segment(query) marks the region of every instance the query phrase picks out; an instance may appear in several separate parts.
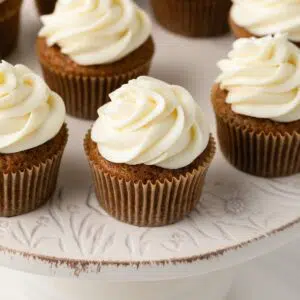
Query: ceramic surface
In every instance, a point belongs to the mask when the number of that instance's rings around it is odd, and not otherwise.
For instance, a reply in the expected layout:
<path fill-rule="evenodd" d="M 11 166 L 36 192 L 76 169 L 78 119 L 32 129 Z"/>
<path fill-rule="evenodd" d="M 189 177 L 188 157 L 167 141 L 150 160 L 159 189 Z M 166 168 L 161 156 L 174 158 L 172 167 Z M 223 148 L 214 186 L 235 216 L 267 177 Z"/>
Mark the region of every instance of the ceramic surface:
<path fill-rule="evenodd" d="M 159 277 L 182 277 L 194 274 L 203 273 L 241 263 L 276 248 L 298 236 L 300 216 L 300 175 L 287 178 L 268 180 L 250 176 L 233 169 L 218 152 L 209 173 L 202 198 L 195 211 L 180 223 L 162 228 L 139 228 L 119 223 L 105 214 L 96 201 L 82 144 L 83 138 L 91 123 L 79 120 L 68 118 L 70 137 L 63 161 L 57 191 L 48 204 L 37 211 L 26 215 L 9 219 L 0 218 L 0 264 L 14 268 L 49 275 L 85 276 L 91 278 L 103 277 L 108 280 L 119 280 L 138 279 L 143 272 L 150 280 Z M 204 109 L 211 123 L 214 132 L 213 116 L 209 101 L 210 89 L 218 72 L 215 65 L 220 58 L 225 56 L 230 48 L 233 39 L 229 36 L 217 39 L 197 40 L 182 38 L 171 34 L 154 25 L 154 34 L 156 38 L 157 52 L 151 75 L 167 81 L 182 85 L 189 89 Z M 24 1 L 22 35 L 19 49 L 8 59 L 11 63 L 24 63 L 38 72 L 40 71 L 34 52 L 34 42 L 40 25 L 31 1 Z M 284 228 L 288 234 L 280 233 Z M 130 274 L 128 278 L 124 274 Z"/>

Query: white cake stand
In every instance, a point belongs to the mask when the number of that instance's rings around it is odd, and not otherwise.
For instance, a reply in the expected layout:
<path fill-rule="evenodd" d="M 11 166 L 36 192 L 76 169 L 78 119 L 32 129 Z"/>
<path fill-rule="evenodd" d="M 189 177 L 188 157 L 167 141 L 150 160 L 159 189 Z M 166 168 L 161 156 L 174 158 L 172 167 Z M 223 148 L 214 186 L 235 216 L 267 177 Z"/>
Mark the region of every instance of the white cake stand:
<path fill-rule="evenodd" d="M 92 123 L 68 118 L 70 137 L 64 158 L 57 191 L 49 203 L 38 211 L 22 216 L 9 219 L 0 218 L 0 271 L 1 281 L 0 298 L 24 300 L 30 299 L 61 300 L 105 299 L 120 300 L 132 299 L 191 300 L 214 300 L 225 299 L 237 270 L 246 262 L 277 249 L 300 236 L 300 176 L 271 180 L 261 179 L 244 174 L 234 169 L 218 154 L 210 170 L 202 199 L 195 211 L 182 222 L 168 227 L 151 229 L 134 227 L 117 222 L 108 216 L 99 208 L 92 187 L 87 163 L 82 149 L 82 139 Z M 213 117 L 209 104 L 209 90 L 217 73 L 215 62 L 227 53 L 232 42 L 230 37 L 211 40 L 190 40 L 170 34 L 155 25 L 154 30 L 157 49 L 152 75 L 167 81 L 186 86 L 193 94 L 213 121 Z M 40 24 L 30 0 L 24 3 L 22 36 L 19 49 L 8 60 L 13 63 L 23 63 L 39 72 L 39 68 L 34 53 L 34 42 Z"/>

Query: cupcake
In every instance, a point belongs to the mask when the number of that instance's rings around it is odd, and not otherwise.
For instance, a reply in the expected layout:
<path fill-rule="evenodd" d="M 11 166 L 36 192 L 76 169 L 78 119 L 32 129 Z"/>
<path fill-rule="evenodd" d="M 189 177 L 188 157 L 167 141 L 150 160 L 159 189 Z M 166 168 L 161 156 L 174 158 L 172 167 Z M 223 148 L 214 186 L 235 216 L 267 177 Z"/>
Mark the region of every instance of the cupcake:
<path fill-rule="evenodd" d="M 54 11 L 55 5 L 57 0 L 35 0 L 38 11 L 40 15 L 43 15 L 50 14 Z"/>
<path fill-rule="evenodd" d="M 45 203 L 52 194 L 55 188 L 61 159 L 67 140 L 67 129 L 64 123 L 65 115 L 65 106 L 60 96 L 50 90 L 43 80 L 29 69 L 22 65 L 13 66 L 3 61 L 0 65 L 0 216 L 11 217 L 32 211 Z"/>
<path fill-rule="evenodd" d="M 295 45 L 288 41 L 287 36 L 279 34 L 278 35 L 259 38 L 240 39 L 235 42 L 227 60 L 220 61 L 218 65 L 222 73 L 218 78 L 212 92 L 212 101 L 216 115 L 218 136 L 222 152 L 229 162 L 238 169 L 251 174 L 264 177 L 275 177 L 291 175 L 300 172 L 300 51 Z"/>
<path fill-rule="evenodd" d="M 9 55 L 13 51 L 16 46 L 18 38 L 20 18 L 20 12 L 22 0 L 0 0 L 0 55 L 0 59 Z"/>
<path fill-rule="evenodd" d="M 278 0 L 274 1 L 266 0 L 246 0 L 242 1 L 238 0 L 233 0 L 232 8 L 230 12 L 229 23 L 234 34 L 237 38 L 258 37 L 279 33 L 286 33 L 290 41 L 294 42 L 295 44 L 300 45 L 300 2 L 292 0 Z"/>
<path fill-rule="evenodd" d="M 141 76 L 118 89 L 109 95 L 112 101 L 98 109 L 99 116 L 92 128 L 86 136 L 84 143 L 85 151 L 92 171 L 97 197 L 104 210 L 113 217 L 123 222 L 139 226 L 160 226 L 174 223 L 184 218 L 196 205 L 200 199 L 202 189 L 207 171 L 215 153 L 215 143 L 209 132 L 209 128 L 201 110 L 188 91 L 181 87 L 168 84 L 150 77 Z"/>
<path fill-rule="evenodd" d="M 97 108 L 107 102 L 109 93 L 126 83 L 131 79 L 148 73 L 154 52 L 154 45 L 151 35 L 151 23 L 149 17 L 131 0 L 102 1 L 98 0 L 67 1 L 59 0 L 52 15 L 43 16 L 41 19 L 44 26 L 41 30 L 37 42 L 37 48 L 40 61 L 46 81 L 51 88 L 63 97 L 66 105 L 67 113 L 78 118 L 91 119 L 97 119 Z"/>
<path fill-rule="evenodd" d="M 228 14 L 231 4 L 231 0 L 162 0 L 151 0 L 154 15 L 159 23 L 168 30 L 181 35 L 193 37 L 212 36 L 216 36 L 224 34 L 229 31 L 228 22 Z"/>

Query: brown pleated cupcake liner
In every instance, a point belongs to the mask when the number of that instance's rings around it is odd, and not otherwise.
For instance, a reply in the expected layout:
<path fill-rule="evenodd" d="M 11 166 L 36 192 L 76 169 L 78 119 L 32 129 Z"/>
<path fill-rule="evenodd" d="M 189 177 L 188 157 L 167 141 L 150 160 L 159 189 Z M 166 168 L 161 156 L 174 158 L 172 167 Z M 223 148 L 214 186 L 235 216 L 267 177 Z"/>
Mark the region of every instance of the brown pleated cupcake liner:
<path fill-rule="evenodd" d="M 0 217 L 12 217 L 30 212 L 45 204 L 55 191 L 61 160 L 67 139 L 67 132 L 66 137 L 65 144 L 61 146 L 61 150 L 56 154 L 51 156 L 45 161 L 31 167 L 13 172 L 3 173 L 5 172 L 0 172 L 0 189 L 3 193 L 0 194 Z"/>
<path fill-rule="evenodd" d="M 195 37 L 208 36 L 217 36 L 225 33 L 229 31 L 228 20 L 228 14 L 231 4 L 231 0 L 222 0 L 218 1 L 212 0 L 156 0 L 151 0 L 153 11 L 157 20 L 162 26 L 175 33 L 187 36 Z"/>
<path fill-rule="evenodd" d="M 225 120 L 217 115 L 217 129 L 221 150 L 228 161 L 239 170 L 256 176 L 267 177 L 279 177 L 292 175 L 300 172 L 300 134 L 296 132 L 292 134 L 287 133 L 283 134 L 266 133 L 262 131 L 256 131 L 240 126 L 229 120 Z"/>
<path fill-rule="evenodd" d="M 171 181 L 166 179 L 164 182 L 156 181 L 158 182 L 128 181 L 115 177 L 105 172 L 90 159 L 89 162 L 92 173 L 97 198 L 101 206 L 109 215 L 122 222 L 141 227 L 154 227 L 168 225 L 175 223 L 181 220 L 193 210 L 200 199 L 207 171 L 215 153 L 215 144 L 212 137 L 209 143 L 212 143 L 212 150 L 200 166 L 192 171 L 181 175 L 177 178 L 174 177 Z M 85 151 L 89 159 L 87 143 L 88 135 L 85 141 Z"/>
<path fill-rule="evenodd" d="M 57 0 L 35 0 L 36 5 L 39 13 L 41 15 L 51 14 L 54 10 Z"/>
<path fill-rule="evenodd" d="M 148 61 L 147 63 L 127 73 L 117 75 L 110 77 L 99 77 L 73 76 L 59 73 L 42 63 L 42 68 L 45 80 L 51 89 L 58 93 L 63 99 L 65 103 L 67 112 L 70 115 L 79 118 L 91 120 L 95 120 L 97 117 L 97 112 L 98 108 L 109 101 L 109 94 L 130 80 L 149 73 L 151 61 Z"/>
<path fill-rule="evenodd" d="M 20 5 L 15 8 L 15 9 L 11 11 L 1 18 L 0 16 L 0 60 L 6 57 L 7 56 L 16 48 L 18 40 L 20 23 L 20 13 L 21 3 Z M 1 11 L 0 14 L 1 16 Z"/>

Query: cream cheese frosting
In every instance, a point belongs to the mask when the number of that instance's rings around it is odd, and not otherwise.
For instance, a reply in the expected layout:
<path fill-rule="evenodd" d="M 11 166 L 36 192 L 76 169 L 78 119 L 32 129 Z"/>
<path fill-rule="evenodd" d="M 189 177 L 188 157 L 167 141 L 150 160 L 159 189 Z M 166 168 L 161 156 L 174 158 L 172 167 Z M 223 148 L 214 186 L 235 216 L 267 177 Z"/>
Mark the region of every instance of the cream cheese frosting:
<path fill-rule="evenodd" d="M 99 116 L 92 129 L 92 140 L 97 143 L 100 154 L 106 159 L 115 163 L 125 163 L 131 165 L 142 164 L 153 165 L 168 169 L 176 169 L 184 167 L 193 162 L 207 147 L 209 140 L 209 127 L 200 108 L 188 91 L 179 86 L 171 85 L 159 80 L 149 77 L 142 76 L 129 82 L 110 94 L 111 101 L 98 109 Z"/>
<path fill-rule="evenodd" d="M 233 0 L 233 5 L 231 11 L 231 19 L 238 25 L 245 28 L 251 33 L 257 36 L 261 36 L 278 33 L 287 33 L 290 40 L 296 42 L 300 42 L 300 0 Z"/>
<path fill-rule="evenodd" d="M 279 34 L 260 38 L 239 39 L 233 45 L 233 50 L 229 53 L 228 58 L 219 62 L 218 65 L 222 72 L 217 81 L 223 89 L 228 91 L 226 103 L 231 104 L 232 110 L 239 114 L 259 118 L 264 118 L 279 122 L 290 122 L 300 120 L 300 50 L 293 44 L 289 42 L 286 35 Z"/>
<path fill-rule="evenodd" d="M 53 138 L 60 131 L 65 119 L 65 106 L 61 98 L 55 93 L 50 90 L 42 78 L 35 74 L 29 69 L 22 65 L 18 65 L 14 66 L 4 61 L 0 65 L 0 153 L 14 153 L 30 149 L 38 146 Z"/>
<path fill-rule="evenodd" d="M 45 37 L 48 46 L 59 45 L 62 53 L 66 54 L 75 62 L 80 65 L 95 65 L 113 63 L 123 58 L 141 46 L 151 36 L 151 22 L 149 16 L 142 10 L 131 0 L 58 0 L 55 10 L 52 15 L 47 15 L 40 17 L 44 26 L 39 33 L 39 37 Z"/>

